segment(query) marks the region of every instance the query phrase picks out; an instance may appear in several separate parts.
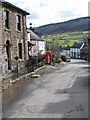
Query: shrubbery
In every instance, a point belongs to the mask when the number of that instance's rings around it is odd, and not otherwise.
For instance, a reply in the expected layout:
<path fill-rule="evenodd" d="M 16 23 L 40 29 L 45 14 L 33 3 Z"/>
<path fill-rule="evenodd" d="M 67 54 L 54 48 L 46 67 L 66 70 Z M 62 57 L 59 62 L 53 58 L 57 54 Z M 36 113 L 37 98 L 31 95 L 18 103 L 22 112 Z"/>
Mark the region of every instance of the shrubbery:
<path fill-rule="evenodd" d="M 60 56 L 62 57 L 56 56 L 52 58 L 53 65 L 55 65 L 55 63 L 59 63 L 58 64 L 62 62 L 62 61 L 67 62 L 67 57 L 64 55 Z"/>
<path fill-rule="evenodd" d="M 57 58 L 56 60 L 55 58 L 55 63 L 61 63 L 62 61 L 62 59 L 61 58 Z"/>
<path fill-rule="evenodd" d="M 62 61 L 67 62 L 67 57 L 64 55 L 61 56 Z"/>
<path fill-rule="evenodd" d="M 57 58 L 53 59 L 53 61 L 54 65 L 56 63 L 61 63 L 62 61 L 62 59 L 60 58 Z"/>

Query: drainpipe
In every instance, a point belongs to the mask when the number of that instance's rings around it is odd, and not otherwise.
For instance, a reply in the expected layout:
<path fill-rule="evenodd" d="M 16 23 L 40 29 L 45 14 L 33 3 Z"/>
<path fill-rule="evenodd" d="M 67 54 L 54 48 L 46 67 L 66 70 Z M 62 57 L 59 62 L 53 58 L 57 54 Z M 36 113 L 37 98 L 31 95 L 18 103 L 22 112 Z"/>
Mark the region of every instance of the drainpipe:
<path fill-rule="evenodd" d="M 25 22 L 24 17 L 25 15 L 22 16 L 22 20 L 23 32 L 23 39 L 24 51 L 24 58 L 25 68 L 26 66 L 26 40 L 25 35 L 26 37 L 25 32 L 25 28 L 26 30 L 25 26 Z"/>

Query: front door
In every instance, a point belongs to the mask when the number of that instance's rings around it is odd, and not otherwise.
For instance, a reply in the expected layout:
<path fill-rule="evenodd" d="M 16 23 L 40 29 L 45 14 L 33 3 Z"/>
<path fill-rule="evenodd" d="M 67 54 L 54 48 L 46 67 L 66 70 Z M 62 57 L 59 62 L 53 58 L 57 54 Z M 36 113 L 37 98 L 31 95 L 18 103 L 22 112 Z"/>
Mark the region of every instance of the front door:
<path fill-rule="evenodd" d="M 6 50 L 8 62 L 8 69 L 11 70 L 11 56 L 10 45 L 10 41 L 8 39 L 6 42 Z"/>

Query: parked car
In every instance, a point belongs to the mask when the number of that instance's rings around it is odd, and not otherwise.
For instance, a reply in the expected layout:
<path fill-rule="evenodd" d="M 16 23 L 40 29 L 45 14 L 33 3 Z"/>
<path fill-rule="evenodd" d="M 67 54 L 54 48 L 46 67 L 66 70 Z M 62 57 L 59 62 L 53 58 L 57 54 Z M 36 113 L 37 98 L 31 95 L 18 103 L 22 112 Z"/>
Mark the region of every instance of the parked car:
<path fill-rule="evenodd" d="M 67 62 L 70 62 L 71 60 L 70 56 L 67 56 Z"/>
<path fill-rule="evenodd" d="M 87 61 L 88 61 L 88 56 L 86 55 L 82 58 Z"/>

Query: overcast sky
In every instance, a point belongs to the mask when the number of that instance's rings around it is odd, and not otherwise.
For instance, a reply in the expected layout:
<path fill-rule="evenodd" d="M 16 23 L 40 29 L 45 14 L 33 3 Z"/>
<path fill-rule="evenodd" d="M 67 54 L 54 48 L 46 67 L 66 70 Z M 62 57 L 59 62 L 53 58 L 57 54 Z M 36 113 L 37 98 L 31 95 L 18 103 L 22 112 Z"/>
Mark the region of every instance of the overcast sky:
<path fill-rule="evenodd" d="M 61 22 L 66 21 L 72 19 L 78 18 L 80 17 L 84 17 L 88 16 L 88 4 L 89 0 L 6 0 L 9 2 L 25 10 L 30 13 L 30 16 L 27 17 L 27 24 L 32 23 L 33 25 L 33 27 L 35 27 L 47 24 Z"/>

